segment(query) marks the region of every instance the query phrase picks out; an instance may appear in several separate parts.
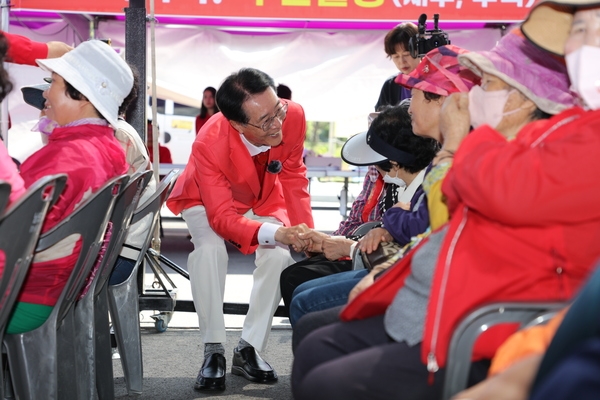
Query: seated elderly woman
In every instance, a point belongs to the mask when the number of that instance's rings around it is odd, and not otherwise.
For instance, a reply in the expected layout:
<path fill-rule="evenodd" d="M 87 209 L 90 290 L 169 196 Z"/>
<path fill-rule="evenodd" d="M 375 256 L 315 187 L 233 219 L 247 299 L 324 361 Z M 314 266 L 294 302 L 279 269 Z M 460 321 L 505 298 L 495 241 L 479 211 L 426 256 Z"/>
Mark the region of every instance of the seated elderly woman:
<path fill-rule="evenodd" d="M 383 226 L 373 228 L 359 241 L 341 238 L 347 245 L 345 254 L 335 253 L 336 258 L 351 255 L 357 243 L 367 242 L 375 247 L 382 241 L 389 242 L 394 241 L 403 246 L 407 244 L 413 236 L 423 233 L 430 226 L 425 197 L 421 184 L 425 175 L 425 170 L 439 149 L 439 145 L 435 140 L 414 135 L 411 128 L 411 121 L 407 103 L 387 108 L 375 118 L 368 131 L 354 136 L 347 141 L 342 149 L 342 157 L 348 164 L 361 166 L 375 165 L 380 176 L 376 184 L 387 193 L 380 200 L 380 207 L 383 211 Z M 321 286 L 332 282 L 320 279 L 307 280 L 303 283 L 288 276 L 287 269 L 282 272 L 281 281 L 282 287 L 297 283 L 290 305 L 290 321 L 293 327 L 298 319 L 306 313 L 345 303 L 349 290 L 344 285 L 337 287 L 328 286 L 325 297 L 319 296 Z M 320 250 L 323 246 L 326 256 L 329 236 L 315 230 L 303 236 L 311 240 L 313 249 Z M 352 287 L 354 279 L 360 280 L 368 271 L 364 269 L 360 271 L 352 271 L 329 275 L 332 281 L 338 282 L 337 275 Z M 303 267 L 300 261 L 301 268 L 313 268 L 312 264 Z M 313 269 L 315 276 L 319 272 Z"/>
<path fill-rule="evenodd" d="M 455 400 L 464 399 L 480 400 L 504 399 L 509 392 L 512 399 L 597 399 L 600 395 L 597 378 L 600 367 L 598 353 L 599 333 L 598 320 L 600 267 L 597 263 L 596 271 L 587 284 L 578 294 L 572 306 L 562 322 L 556 318 L 544 327 L 535 327 L 526 332 L 521 332 L 503 344 L 494 358 L 494 374 L 484 382 L 457 395 Z M 600 127 L 600 94 L 595 88 L 600 75 L 597 65 L 600 55 L 600 3 L 593 4 L 583 0 L 559 0 L 539 2 L 522 25 L 523 33 L 539 47 L 558 54 L 564 54 L 574 90 L 579 95 L 579 103 L 586 111 L 578 107 L 566 111 L 555 118 L 563 123 L 553 131 L 564 146 L 565 155 L 573 153 L 569 170 L 582 165 L 584 177 L 577 177 L 576 181 L 568 179 L 570 190 L 575 184 L 585 188 L 594 178 L 593 169 Z M 584 219 L 583 213 L 595 208 L 590 198 L 583 197 L 579 199 L 589 204 L 578 204 L 564 217 L 579 220 Z M 589 235 L 583 245 L 596 248 L 597 235 Z M 572 159 L 575 154 L 585 159 L 575 163 Z"/>
<path fill-rule="evenodd" d="M 492 51 L 461 54 L 458 59 L 482 77 L 482 86 L 467 94 L 452 95 L 444 105 L 441 122 L 445 151 L 440 155 L 454 163 L 443 182 L 443 191 L 448 199 L 450 222 L 428 238 L 353 300 L 342 313 L 343 322 L 332 324 L 313 332 L 298 347 L 292 375 L 294 399 L 351 399 L 356 398 L 387 399 L 400 396 L 404 399 L 440 398 L 446 356 L 453 328 L 472 309 L 493 301 L 544 301 L 569 299 L 587 277 L 600 252 L 599 248 L 590 244 L 600 240 L 600 212 L 592 201 L 600 194 L 589 166 L 597 163 L 594 148 L 600 148 L 600 138 L 584 125 L 567 131 L 562 128 L 574 118 L 567 112 L 550 119 L 539 119 L 549 114 L 557 114 L 573 104 L 566 69 L 560 61 L 525 40 L 517 30 L 504 36 Z M 491 358 L 499 344 L 512 331 L 503 327 L 486 331 L 475 346 L 473 361 Z M 389 285 L 397 285 L 386 306 L 373 308 L 368 302 Z M 480 371 L 471 381 L 483 378 L 486 361 L 473 363 L 471 371 Z M 479 126 L 467 137 L 470 124 Z"/>
<path fill-rule="evenodd" d="M 27 187 L 42 177 L 53 174 L 66 173 L 68 178 L 66 186 L 58 201 L 48 212 L 42 231 L 47 231 L 64 219 L 80 204 L 111 178 L 125 173 L 128 168 L 123 150 L 114 136 L 114 128 L 117 124 L 119 106 L 132 88 L 133 80 L 132 71 L 121 57 L 110 47 L 101 41 L 94 40 L 83 43 L 60 58 L 37 60 L 39 66 L 52 73 L 50 86 L 43 94 L 46 99 L 44 113 L 57 124 L 48 138 L 48 144 L 25 160 L 21 167 L 21 175 Z M 79 237 L 69 237 L 45 251 L 36 254 L 19 297 L 16 308 L 9 322 L 7 333 L 12 334 L 25 332 L 41 326 L 48 317 L 71 273 L 81 248 Z"/>
<path fill-rule="evenodd" d="M 468 51 L 453 45 L 446 45 L 430 51 L 416 69 L 407 75 L 400 74 L 396 79 L 398 83 L 410 88 L 414 97 L 411 101 L 409 111 L 413 133 L 418 136 L 432 139 L 442 143 L 443 139 L 439 126 L 440 111 L 446 97 L 453 93 L 465 92 L 480 82 L 479 77 L 458 62 L 458 56 Z M 339 311 L 347 301 L 352 290 L 357 292 L 362 286 L 372 283 L 374 277 L 393 262 L 393 260 L 376 266 L 365 276 L 364 272 L 346 272 L 312 281 L 299 286 L 298 291 L 307 292 L 295 298 L 293 313 L 304 310 L 305 315 L 294 327 L 292 346 L 294 350 L 307 334 L 319 327 L 339 321 Z M 441 201 L 442 197 L 438 182 L 442 179 L 447 170 L 447 166 L 438 166 L 428 171 L 422 184 L 427 197 L 422 206 L 427 208 L 431 229 L 435 230 L 449 219 L 447 209 Z M 363 240 L 358 245 L 361 251 L 368 254 L 377 248 L 378 242 Z M 398 258 L 405 254 L 403 250 L 397 254 Z M 413 246 L 412 241 L 408 247 Z"/>

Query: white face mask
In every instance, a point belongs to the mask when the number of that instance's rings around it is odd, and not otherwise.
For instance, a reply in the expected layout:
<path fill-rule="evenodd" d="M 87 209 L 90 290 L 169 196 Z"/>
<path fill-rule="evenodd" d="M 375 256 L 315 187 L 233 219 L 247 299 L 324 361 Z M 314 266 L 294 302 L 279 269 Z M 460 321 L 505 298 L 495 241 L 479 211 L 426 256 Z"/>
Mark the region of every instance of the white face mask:
<path fill-rule="evenodd" d="M 600 108 L 600 69 L 597 67 L 600 62 L 600 47 L 591 46 L 587 45 L 583 45 L 582 47 L 565 57 L 568 71 L 572 84 L 572 88 L 583 100 L 588 108 L 596 110 Z"/>
<path fill-rule="evenodd" d="M 516 89 L 508 90 L 486 91 L 480 86 L 473 86 L 469 92 L 469 108 L 470 122 L 472 127 L 476 128 L 482 125 L 486 124 L 494 128 L 498 126 L 504 117 L 519 111 L 519 108 L 505 113 L 504 109 L 509 96 Z"/>
<path fill-rule="evenodd" d="M 397 176 L 397 171 L 396 173 L 396 177 L 391 177 L 388 172 L 383 176 L 383 180 L 385 183 L 394 184 L 400 187 L 404 187 L 406 186 L 406 182 Z"/>

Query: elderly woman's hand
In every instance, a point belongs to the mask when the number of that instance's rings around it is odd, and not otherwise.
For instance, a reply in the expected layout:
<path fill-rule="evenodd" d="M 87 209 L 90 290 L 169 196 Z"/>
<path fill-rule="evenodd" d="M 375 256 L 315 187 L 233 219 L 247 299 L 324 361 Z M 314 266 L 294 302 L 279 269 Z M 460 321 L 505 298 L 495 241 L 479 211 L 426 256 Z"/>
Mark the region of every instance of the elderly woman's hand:
<path fill-rule="evenodd" d="M 393 241 L 393 238 L 389 232 L 384 228 L 378 227 L 380 228 L 373 228 L 359 241 L 358 246 L 360 250 L 364 253 L 369 254 L 376 250 L 381 242 L 389 242 Z"/>
<path fill-rule="evenodd" d="M 442 106 L 440 113 L 440 129 L 443 139 L 443 144 L 442 148 L 453 152 L 457 150 L 463 140 L 469 132 L 470 128 L 470 119 L 468 107 L 468 93 L 454 93 L 446 98 Z"/>
<path fill-rule="evenodd" d="M 326 258 L 330 260 L 337 260 L 343 257 L 348 257 L 350 254 L 351 247 L 354 242 L 353 240 L 342 237 L 337 236 L 333 237 L 330 236 L 322 241 L 322 250 Z"/>

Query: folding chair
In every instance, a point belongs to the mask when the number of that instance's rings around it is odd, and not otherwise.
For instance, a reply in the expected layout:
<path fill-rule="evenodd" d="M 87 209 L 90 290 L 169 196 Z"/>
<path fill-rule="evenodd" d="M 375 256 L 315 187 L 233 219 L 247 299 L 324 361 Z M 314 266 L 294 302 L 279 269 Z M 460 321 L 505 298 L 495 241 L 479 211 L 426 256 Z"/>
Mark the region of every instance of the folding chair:
<path fill-rule="evenodd" d="M 52 202 L 57 199 L 66 182 L 66 175 L 55 175 L 42 178 L 35 183 L 14 203 L 6 210 L 0 218 L 0 249 L 4 254 L 4 261 L 0 281 L 0 342 L 2 341 L 10 315 L 18 298 L 18 294 L 26 276 L 47 210 Z M 0 185 L 0 197 L 4 198 L 6 188 L 10 191 L 10 185 L 4 183 Z M 3 379 L 0 379 L 0 396 L 4 397 Z M 0 363 L 0 377 L 4 377 L 2 363 Z M 5 199 L 8 200 L 8 193 Z"/>
<path fill-rule="evenodd" d="M 143 372 L 142 355 L 139 320 L 138 285 L 137 278 L 138 270 L 144 259 L 145 255 L 149 248 L 160 211 L 170 192 L 180 170 L 171 170 L 160 182 L 154 194 L 143 204 L 138 207 L 134 213 L 131 225 L 150 215 L 152 219 L 152 223 L 142 246 L 135 265 L 129 277 L 120 284 L 108 286 L 108 296 L 110 313 L 114 329 L 127 387 L 128 394 L 141 394 L 143 386 Z"/>
<path fill-rule="evenodd" d="M 129 228 L 132 215 L 143 190 L 152 176 L 152 170 L 143 173 L 134 175 L 124 187 L 122 187 L 111 213 L 110 219 L 111 233 L 102 258 L 97 260 L 85 288 L 86 292 L 75 304 L 72 309 L 74 326 L 73 330 L 61 330 L 60 335 L 66 335 L 65 340 L 73 345 L 68 347 L 67 351 L 72 351 L 71 359 L 75 360 L 77 378 L 76 383 L 78 398 L 93 399 L 98 397 L 102 399 L 113 399 L 114 395 L 112 366 L 106 285 L 114 266 L 117 257 L 123 245 Z M 73 378 L 69 376 L 64 376 L 59 383 Z M 97 372 L 105 372 L 97 382 Z M 104 367 L 96 369 L 96 363 L 100 363 Z"/>
<path fill-rule="evenodd" d="M 523 327 L 541 324 L 546 322 L 557 312 L 567 305 L 563 302 L 534 303 L 520 302 L 507 302 L 490 304 L 477 309 L 465 317 L 454 331 L 450 344 L 447 358 L 442 400 L 448 400 L 454 395 L 467 387 L 473 349 L 475 343 L 480 334 L 493 326 L 505 323 L 518 323 Z"/>
<path fill-rule="evenodd" d="M 94 194 L 59 224 L 41 236 L 36 249 L 36 253 L 48 249 L 70 235 L 79 234 L 82 245 L 81 250 L 72 272 L 48 319 L 38 329 L 20 334 L 6 335 L 3 341 L 7 352 L 8 362 L 12 385 L 17 398 L 22 399 L 56 399 L 59 394 L 58 379 L 59 367 L 71 372 L 71 380 L 68 385 L 61 385 L 61 398 L 77 398 L 73 393 L 74 362 L 70 359 L 62 360 L 63 351 L 69 344 L 59 342 L 58 329 L 73 329 L 72 319 L 65 318 L 79 295 L 99 252 L 110 214 L 120 188 L 128 178 L 126 175 L 112 179 Z M 56 361 L 61 356 L 61 363 Z"/>

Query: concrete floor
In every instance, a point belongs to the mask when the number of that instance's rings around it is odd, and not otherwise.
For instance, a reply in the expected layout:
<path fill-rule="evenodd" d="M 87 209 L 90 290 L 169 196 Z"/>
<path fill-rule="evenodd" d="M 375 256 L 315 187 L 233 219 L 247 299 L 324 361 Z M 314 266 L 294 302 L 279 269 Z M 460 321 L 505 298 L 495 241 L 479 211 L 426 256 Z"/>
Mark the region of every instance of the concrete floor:
<path fill-rule="evenodd" d="M 272 385 L 255 384 L 240 377 L 227 374 L 227 388 L 224 392 L 210 393 L 197 392 L 192 388 L 203 359 L 203 344 L 198 329 L 197 314 L 189 312 L 177 312 L 173 314 L 166 332 L 158 334 L 151 316 L 157 311 L 147 310 L 141 313 L 141 329 L 144 365 L 144 390 L 142 395 L 135 397 L 145 400 L 176 400 L 199 399 L 210 397 L 216 399 L 268 399 L 281 400 L 292 399 L 290 381 L 292 357 L 291 346 L 292 331 L 287 318 L 275 317 L 267 349 L 261 354 L 273 367 L 279 376 L 279 381 Z M 252 273 L 254 266 L 254 255 L 245 256 L 232 247 L 228 247 L 230 260 L 226 283 L 225 302 L 247 303 L 252 285 Z M 182 268 L 187 269 L 187 257 L 193 246 L 187 237 L 187 228 L 181 220 L 170 219 L 163 222 L 165 236 L 161 239 L 161 253 Z M 244 316 L 234 315 L 226 315 L 227 337 L 226 356 L 229 369 L 232 353 L 241 333 Z M 332 232 L 336 228 L 341 218 L 338 211 L 316 211 L 314 216 L 319 230 Z M 116 358 L 113 362 L 115 381 L 115 394 L 117 399 L 128 399 L 120 361 Z M 179 274 L 169 273 L 178 290 L 177 299 L 192 300 L 189 282 Z M 150 285 L 154 277 L 149 268 L 146 272 L 145 282 L 146 286 Z M 295 254 L 295 258 L 301 259 L 303 255 Z"/>

